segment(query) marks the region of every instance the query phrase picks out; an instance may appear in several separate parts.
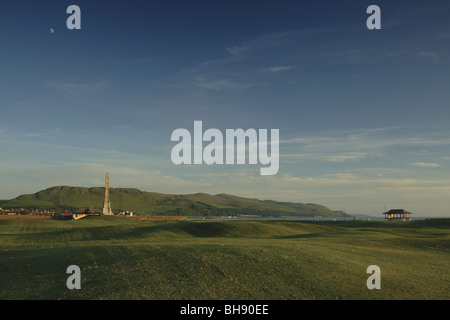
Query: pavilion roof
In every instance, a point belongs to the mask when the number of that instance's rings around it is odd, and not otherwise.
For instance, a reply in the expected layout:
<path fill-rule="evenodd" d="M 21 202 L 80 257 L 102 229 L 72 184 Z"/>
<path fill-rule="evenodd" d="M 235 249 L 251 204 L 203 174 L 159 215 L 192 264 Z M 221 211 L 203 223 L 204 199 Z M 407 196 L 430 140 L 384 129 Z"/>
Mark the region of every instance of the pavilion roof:
<path fill-rule="evenodd" d="M 412 214 L 412 213 L 407 211 L 403 209 L 392 209 L 388 211 L 383 213 L 384 214 Z"/>

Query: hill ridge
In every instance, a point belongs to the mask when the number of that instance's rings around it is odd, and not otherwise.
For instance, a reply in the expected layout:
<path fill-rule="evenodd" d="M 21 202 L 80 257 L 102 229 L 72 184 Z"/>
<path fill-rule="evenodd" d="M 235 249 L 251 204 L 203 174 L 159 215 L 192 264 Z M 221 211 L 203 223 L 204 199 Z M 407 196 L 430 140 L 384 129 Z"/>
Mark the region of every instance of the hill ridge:
<path fill-rule="evenodd" d="M 197 216 L 209 217 L 214 216 L 227 216 L 256 215 L 266 217 L 292 216 L 299 217 L 310 217 L 314 216 L 333 217 L 345 216 L 344 212 L 331 210 L 323 205 L 311 203 L 301 203 L 271 200 L 263 200 L 221 193 L 214 195 L 202 192 L 190 194 L 168 194 L 156 192 L 144 191 L 134 188 L 117 187 L 109 189 L 112 208 L 116 211 L 131 211 L 140 215 L 164 215 Z M 0 203 L 3 208 L 25 208 L 82 211 L 86 209 L 96 210 L 102 208 L 105 187 L 81 187 L 62 185 L 47 188 L 32 194 L 24 194 L 10 200 L 4 200 Z"/>

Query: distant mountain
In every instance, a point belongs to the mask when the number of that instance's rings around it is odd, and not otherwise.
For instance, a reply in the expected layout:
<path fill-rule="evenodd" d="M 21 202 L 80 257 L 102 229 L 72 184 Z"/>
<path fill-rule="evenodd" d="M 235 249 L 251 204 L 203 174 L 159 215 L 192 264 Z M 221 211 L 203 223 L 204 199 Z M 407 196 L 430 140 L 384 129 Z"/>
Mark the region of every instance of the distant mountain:
<path fill-rule="evenodd" d="M 307 203 L 280 202 L 271 200 L 261 200 L 224 194 L 213 195 L 202 193 L 180 195 L 145 192 L 132 188 L 110 188 L 110 200 L 113 211 L 130 211 L 139 215 L 165 215 L 194 216 L 198 217 L 256 215 L 266 217 L 310 217 L 314 216 L 331 217 L 338 217 L 346 215 L 341 211 L 333 211 L 322 205 Z M 10 200 L 1 201 L 0 205 L 4 208 L 16 208 L 83 211 L 87 209 L 99 212 L 103 205 L 105 188 L 97 187 L 88 188 L 84 187 L 56 186 L 31 194 L 25 194 Z"/>

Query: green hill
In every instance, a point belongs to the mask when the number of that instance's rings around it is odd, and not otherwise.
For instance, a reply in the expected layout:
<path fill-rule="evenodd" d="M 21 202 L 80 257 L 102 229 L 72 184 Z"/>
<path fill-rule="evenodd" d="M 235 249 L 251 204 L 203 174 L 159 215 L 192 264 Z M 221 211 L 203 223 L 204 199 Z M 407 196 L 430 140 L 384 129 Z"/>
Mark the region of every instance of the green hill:
<path fill-rule="evenodd" d="M 110 198 L 113 211 L 131 211 L 140 215 L 170 215 L 206 217 L 219 216 L 255 215 L 266 217 L 290 216 L 295 217 L 310 217 L 314 216 L 331 217 L 337 217 L 345 215 L 343 211 L 332 211 L 323 205 L 272 201 L 274 200 L 261 200 L 241 197 L 225 194 L 212 195 L 203 193 L 180 195 L 145 192 L 132 188 L 110 188 Z M 39 209 L 84 211 L 85 209 L 98 210 L 102 207 L 104 198 L 104 188 L 98 187 L 87 188 L 83 187 L 56 186 L 31 194 L 22 195 L 7 201 L 2 201 L 2 208 L 18 208 Z"/>

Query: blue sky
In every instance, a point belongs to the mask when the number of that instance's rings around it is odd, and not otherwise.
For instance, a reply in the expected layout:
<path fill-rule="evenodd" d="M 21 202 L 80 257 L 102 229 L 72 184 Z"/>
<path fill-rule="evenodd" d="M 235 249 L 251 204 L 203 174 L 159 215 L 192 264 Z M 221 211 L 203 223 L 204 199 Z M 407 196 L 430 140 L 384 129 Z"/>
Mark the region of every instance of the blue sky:
<path fill-rule="evenodd" d="M 379 215 L 385 208 L 404 208 L 421 216 L 443 216 L 449 214 L 450 200 L 450 3 L 444 1 L 215 1 L 1 1 L 0 9 L 0 200 L 56 185 L 101 186 L 109 170 L 111 187 L 134 187 L 147 191 L 171 193 L 227 193 L 264 199 L 318 203 L 354 214 Z M 172 131 L 178 128 L 193 130 L 194 120 L 202 120 L 204 129 L 280 129 L 280 170 L 276 176 L 260 176 L 260 165 L 173 165 L 169 154 L 176 143 L 170 141 Z M 381 7 L 381 30 L 368 30 L 366 9 L 371 3 Z M 68 30 L 66 8 L 73 3 L 81 8 L 81 30 Z"/>

